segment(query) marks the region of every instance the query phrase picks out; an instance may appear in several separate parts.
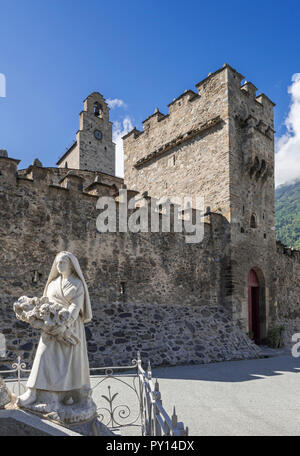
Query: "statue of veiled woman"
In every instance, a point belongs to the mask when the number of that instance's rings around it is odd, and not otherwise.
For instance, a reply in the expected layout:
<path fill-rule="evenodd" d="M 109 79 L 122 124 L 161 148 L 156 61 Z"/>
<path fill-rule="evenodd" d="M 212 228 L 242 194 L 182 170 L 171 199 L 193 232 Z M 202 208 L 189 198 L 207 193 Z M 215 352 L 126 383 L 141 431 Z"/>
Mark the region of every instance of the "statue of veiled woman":
<path fill-rule="evenodd" d="M 27 391 L 17 399 L 17 404 L 21 407 L 27 407 L 37 402 L 42 392 L 49 392 L 56 393 L 56 401 L 61 400 L 66 392 L 77 392 L 83 389 L 90 390 L 89 364 L 88 359 L 84 325 L 92 319 L 92 313 L 88 289 L 77 258 L 71 253 L 63 251 L 56 256 L 44 291 L 44 295 L 52 303 L 64 306 L 67 312 L 66 327 L 71 328 L 73 333 L 80 341 L 75 344 L 67 344 L 54 335 L 42 332 L 30 375 L 27 384 Z"/>

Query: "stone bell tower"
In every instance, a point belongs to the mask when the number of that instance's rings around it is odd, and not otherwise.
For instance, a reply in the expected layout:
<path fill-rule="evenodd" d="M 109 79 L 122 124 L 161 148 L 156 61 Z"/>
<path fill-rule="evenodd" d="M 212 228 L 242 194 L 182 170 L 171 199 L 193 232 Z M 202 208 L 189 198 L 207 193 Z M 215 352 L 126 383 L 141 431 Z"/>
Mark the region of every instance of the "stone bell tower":
<path fill-rule="evenodd" d="M 80 115 L 80 128 L 76 135 L 76 140 L 73 144 L 59 160 L 56 164 L 60 167 L 102 172 L 111 175 L 115 175 L 115 145 L 112 140 L 112 123 L 109 119 L 109 107 L 102 95 L 97 92 L 92 92 L 84 101 L 84 108 Z"/>

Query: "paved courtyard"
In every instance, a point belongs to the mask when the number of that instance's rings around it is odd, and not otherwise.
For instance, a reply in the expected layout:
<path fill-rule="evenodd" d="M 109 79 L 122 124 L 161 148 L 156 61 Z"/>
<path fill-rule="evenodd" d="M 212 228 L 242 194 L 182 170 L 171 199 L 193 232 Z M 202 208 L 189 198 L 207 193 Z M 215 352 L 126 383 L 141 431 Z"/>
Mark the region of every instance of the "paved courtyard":
<path fill-rule="evenodd" d="M 172 404 L 176 404 L 176 410 L 179 417 L 189 427 L 190 435 L 224 435 L 228 436 L 247 435 L 300 435 L 300 358 L 296 359 L 287 354 L 264 359 L 244 361 L 225 362 L 206 365 L 184 366 L 169 368 L 155 369 L 153 375 L 158 377 L 164 405 L 169 411 Z"/>
<path fill-rule="evenodd" d="M 219 435 L 233 436 L 242 435 L 300 435 L 300 358 L 296 359 L 288 354 L 257 360 L 225 362 L 206 365 L 182 366 L 153 369 L 153 378 L 158 379 L 164 407 L 170 415 L 174 404 L 179 418 L 188 427 L 190 436 Z M 117 380 L 106 380 L 94 389 L 93 396 L 99 407 L 109 407 L 109 402 L 103 397 L 119 393 L 113 401 L 113 406 L 120 406 L 124 404 L 130 408 L 122 407 L 116 409 L 115 418 L 126 416 L 130 409 L 130 420 L 138 415 L 138 401 L 134 391 Z M 140 427 L 122 428 L 122 435 L 140 435 Z M 92 377 L 92 386 L 96 386 L 101 379 Z M 132 385 L 132 378 L 121 379 Z"/>
<path fill-rule="evenodd" d="M 287 351 L 284 355 L 255 360 L 226 362 L 205 365 L 183 366 L 153 369 L 153 379 L 158 379 L 165 409 L 170 415 L 174 404 L 179 418 L 189 429 L 189 434 L 193 436 L 216 435 L 230 436 L 245 435 L 300 435 L 300 358 L 295 359 Z M 137 408 L 137 403 L 133 392 L 119 384 L 111 382 L 111 392 L 119 391 L 119 404 L 125 403 L 130 406 L 132 418 Z M 96 387 L 94 397 L 99 405 L 104 406 L 105 401 L 100 394 L 107 394 L 104 390 Z M 140 433 L 138 428 L 127 428 L 122 430 L 123 435 L 136 435 Z M 103 383 L 102 387 L 106 389 L 108 384 Z"/>

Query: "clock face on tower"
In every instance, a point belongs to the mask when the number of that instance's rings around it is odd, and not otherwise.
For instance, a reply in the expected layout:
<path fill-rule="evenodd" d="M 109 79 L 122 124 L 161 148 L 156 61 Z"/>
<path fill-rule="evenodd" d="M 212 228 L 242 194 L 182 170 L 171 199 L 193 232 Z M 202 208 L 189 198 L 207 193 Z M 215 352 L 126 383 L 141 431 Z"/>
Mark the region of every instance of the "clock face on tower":
<path fill-rule="evenodd" d="M 101 140 L 102 138 L 102 133 L 101 131 L 96 129 L 94 132 L 94 135 L 97 140 Z"/>

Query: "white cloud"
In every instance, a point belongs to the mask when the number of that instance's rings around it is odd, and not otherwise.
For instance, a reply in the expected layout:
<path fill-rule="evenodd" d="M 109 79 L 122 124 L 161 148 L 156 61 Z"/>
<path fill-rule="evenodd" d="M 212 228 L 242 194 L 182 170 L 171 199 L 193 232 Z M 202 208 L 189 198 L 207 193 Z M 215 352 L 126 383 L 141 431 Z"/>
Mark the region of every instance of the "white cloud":
<path fill-rule="evenodd" d="M 275 180 L 276 186 L 300 178 L 300 73 L 295 73 L 292 77 L 292 84 L 288 89 L 288 93 L 291 94 L 291 101 L 290 110 L 288 115 L 284 122 L 287 130 L 276 142 L 275 169 Z"/>
<path fill-rule="evenodd" d="M 0 97 L 6 97 L 6 79 L 4 74 L 0 73 Z"/>
<path fill-rule="evenodd" d="M 116 175 L 122 177 L 123 177 L 124 173 L 124 160 L 123 145 L 122 136 L 123 136 L 133 129 L 132 121 L 128 115 L 123 119 L 122 123 L 118 121 L 114 122 L 113 129 L 113 140 L 116 144 Z"/>
<path fill-rule="evenodd" d="M 124 161 L 123 144 L 122 137 L 126 134 L 133 129 L 131 118 L 127 115 L 122 121 L 114 121 L 113 126 L 113 140 L 116 145 L 116 175 L 122 177 L 123 177 L 124 173 Z M 112 99 L 107 99 L 108 106 L 112 109 L 117 108 L 127 108 L 126 104 L 123 100 L 116 98 Z"/>
<path fill-rule="evenodd" d="M 126 103 L 123 100 L 115 98 L 116 99 L 108 99 L 106 100 L 110 108 L 113 109 L 117 107 L 126 107 Z"/>

